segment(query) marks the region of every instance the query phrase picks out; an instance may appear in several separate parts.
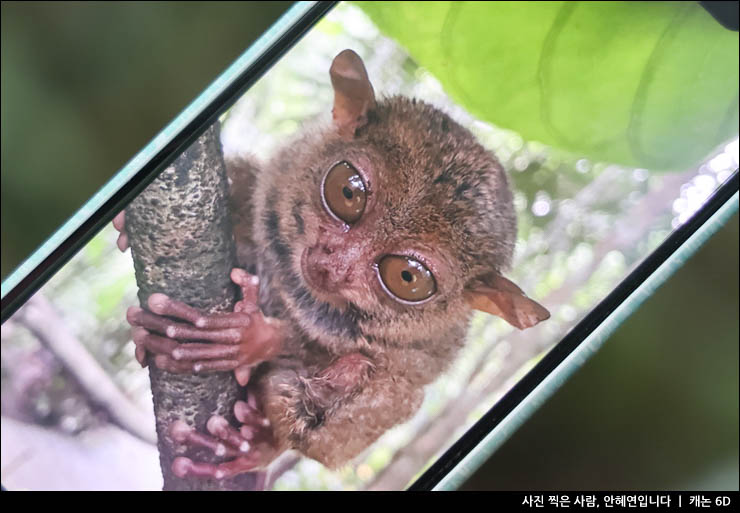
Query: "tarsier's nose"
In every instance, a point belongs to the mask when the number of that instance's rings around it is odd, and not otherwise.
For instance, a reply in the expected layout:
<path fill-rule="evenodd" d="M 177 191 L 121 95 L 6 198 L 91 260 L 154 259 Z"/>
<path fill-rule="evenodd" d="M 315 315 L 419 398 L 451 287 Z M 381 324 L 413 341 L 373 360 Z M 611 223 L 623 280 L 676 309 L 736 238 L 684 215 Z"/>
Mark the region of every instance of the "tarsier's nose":
<path fill-rule="evenodd" d="M 350 275 L 351 265 L 348 254 L 336 246 L 329 244 L 320 243 L 306 250 L 305 261 L 305 271 L 308 275 L 308 279 L 312 284 L 329 292 L 337 292 L 342 286 L 346 284 Z"/>

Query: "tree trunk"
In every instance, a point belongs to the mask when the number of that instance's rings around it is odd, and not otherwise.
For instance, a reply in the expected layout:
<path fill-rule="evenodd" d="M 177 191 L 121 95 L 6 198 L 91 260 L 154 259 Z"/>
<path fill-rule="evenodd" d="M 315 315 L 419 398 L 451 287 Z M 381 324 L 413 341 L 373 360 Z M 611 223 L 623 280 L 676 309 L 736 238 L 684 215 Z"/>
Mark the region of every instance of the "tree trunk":
<path fill-rule="evenodd" d="M 231 222 L 227 208 L 228 186 L 219 136 L 220 127 L 217 122 L 210 128 L 153 181 L 128 207 L 126 213 L 126 226 L 133 257 L 140 302 L 143 308 L 151 293 L 160 292 L 206 312 L 230 311 L 233 307 L 236 290 L 229 277 L 230 270 L 235 266 L 235 251 Z M 195 461 L 214 462 L 216 458 L 211 451 L 184 447 L 170 437 L 168 428 L 173 421 L 180 419 L 204 434 L 207 420 L 214 414 L 222 415 L 233 422 L 232 406 L 242 393 L 232 373 L 224 372 L 205 375 L 176 375 L 156 369 L 150 356 L 149 365 L 161 467 L 163 473 L 165 490 L 201 490 L 254 489 L 257 483 L 257 474 L 245 474 L 229 480 L 180 479 L 171 472 L 171 464 L 176 456 L 187 456 Z"/>

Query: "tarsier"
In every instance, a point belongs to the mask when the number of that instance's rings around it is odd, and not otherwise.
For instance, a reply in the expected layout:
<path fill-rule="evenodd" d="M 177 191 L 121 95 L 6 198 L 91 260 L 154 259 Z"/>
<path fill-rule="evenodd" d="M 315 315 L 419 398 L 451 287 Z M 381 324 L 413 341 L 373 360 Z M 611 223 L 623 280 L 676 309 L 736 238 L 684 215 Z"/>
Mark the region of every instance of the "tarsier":
<path fill-rule="evenodd" d="M 247 386 L 247 400 L 236 403 L 235 414 L 242 426 L 237 430 L 219 416 L 208 422 L 209 435 L 196 432 L 180 421 L 171 426 L 173 435 L 182 442 L 210 447 L 226 457 L 226 463 L 208 464 L 177 457 L 172 467 L 177 476 L 227 477 L 266 466 L 280 453 L 293 449 L 334 469 L 360 453 L 390 428 L 410 418 L 423 402 L 423 388 L 447 369 L 464 343 L 468 323 L 474 309 L 497 315 L 522 330 L 550 317 L 548 312 L 502 275 L 511 261 L 516 235 L 516 221 L 510 188 L 500 163 L 464 128 L 430 104 L 400 96 L 377 100 L 361 58 L 349 49 L 335 57 L 329 72 L 334 92 L 333 122 L 303 134 L 281 150 L 261 169 L 243 159 L 226 163 L 230 186 L 230 204 L 240 266 L 230 274 L 243 293 L 232 314 L 205 315 L 160 293 L 150 296 L 147 309 L 129 308 L 137 359 L 144 365 L 147 353 L 153 353 L 156 366 L 171 372 L 234 371 L 240 384 Z M 119 248 L 128 246 L 122 214 L 113 223 L 120 232 Z"/>

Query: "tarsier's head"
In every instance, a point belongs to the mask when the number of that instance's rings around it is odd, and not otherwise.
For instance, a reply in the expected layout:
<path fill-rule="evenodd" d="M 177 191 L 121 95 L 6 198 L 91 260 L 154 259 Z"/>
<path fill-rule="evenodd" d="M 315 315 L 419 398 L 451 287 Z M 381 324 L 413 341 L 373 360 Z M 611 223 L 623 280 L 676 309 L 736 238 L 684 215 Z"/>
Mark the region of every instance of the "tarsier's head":
<path fill-rule="evenodd" d="M 491 312 L 523 330 L 549 317 L 548 312 L 501 275 L 511 261 L 516 235 L 516 219 L 507 178 L 496 158 L 476 141 L 474 136 L 441 111 L 420 101 L 399 96 L 377 101 L 360 56 L 348 49 L 336 56 L 329 72 L 335 95 L 332 126 L 308 134 L 280 153 L 272 164 L 271 183 L 263 215 L 267 238 L 283 242 L 272 249 L 286 267 L 281 273 L 281 295 L 306 330 L 316 336 L 380 338 L 403 343 L 447 332 L 455 323 L 460 324 L 476 309 Z"/>

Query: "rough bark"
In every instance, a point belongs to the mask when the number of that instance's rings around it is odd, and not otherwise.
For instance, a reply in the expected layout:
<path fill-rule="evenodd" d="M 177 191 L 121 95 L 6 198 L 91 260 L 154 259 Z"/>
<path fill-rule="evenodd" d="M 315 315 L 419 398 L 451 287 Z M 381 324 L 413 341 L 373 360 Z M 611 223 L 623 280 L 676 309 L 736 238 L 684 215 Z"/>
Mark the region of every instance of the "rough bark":
<path fill-rule="evenodd" d="M 160 292 L 207 312 L 229 311 L 233 308 L 236 290 L 229 278 L 229 272 L 236 262 L 232 228 L 227 208 L 227 180 L 219 136 L 220 127 L 217 122 L 167 168 L 126 209 L 126 226 L 133 257 L 140 302 L 144 308 L 147 299 L 153 292 Z M 168 426 L 180 418 L 203 433 L 209 416 L 216 414 L 223 415 L 233 421 L 232 412 L 233 405 L 242 393 L 232 373 L 223 372 L 206 375 L 177 375 L 158 370 L 150 359 L 149 366 L 160 458 L 165 490 L 197 490 L 254 489 L 257 479 L 256 474 L 247 474 L 226 480 L 180 479 L 173 474 L 170 467 L 174 457 L 185 455 L 196 461 L 215 462 L 214 454 L 208 450 L 188 448 L 176 443 L 169 435 Z"/>

